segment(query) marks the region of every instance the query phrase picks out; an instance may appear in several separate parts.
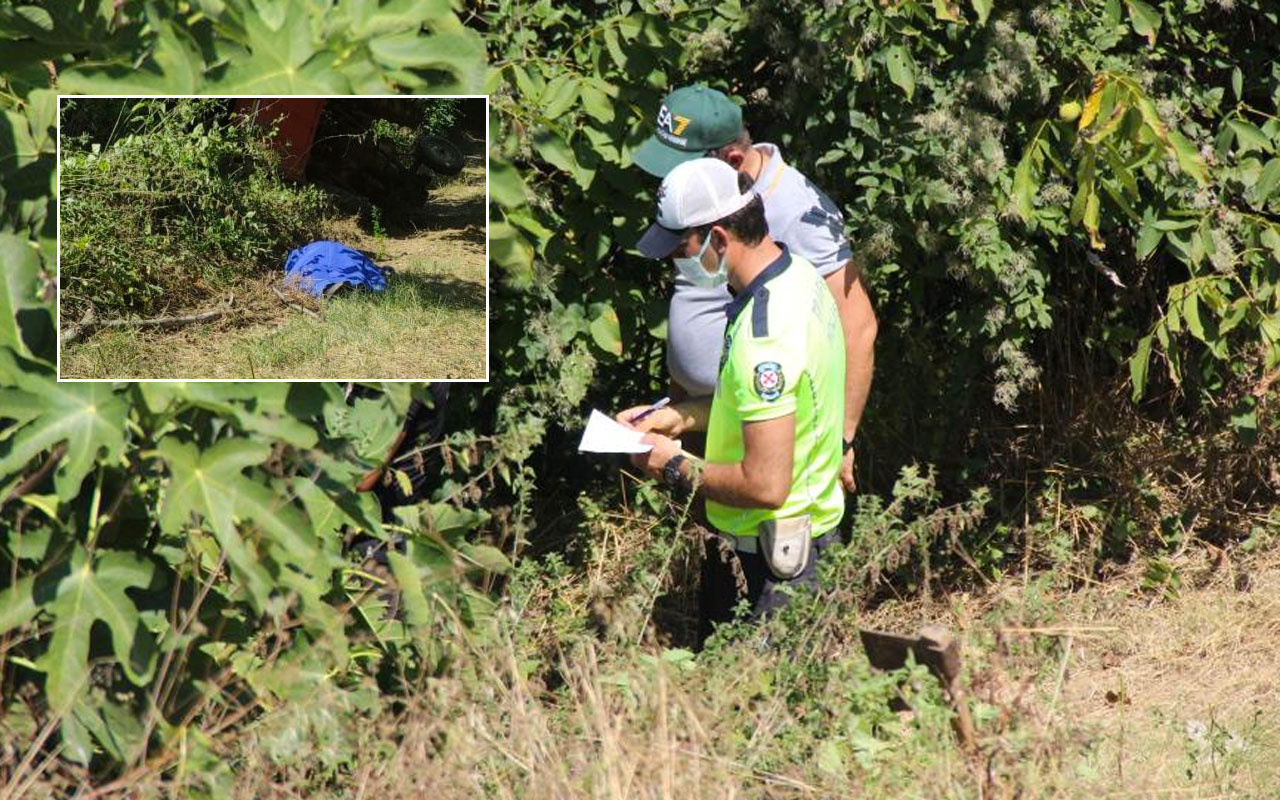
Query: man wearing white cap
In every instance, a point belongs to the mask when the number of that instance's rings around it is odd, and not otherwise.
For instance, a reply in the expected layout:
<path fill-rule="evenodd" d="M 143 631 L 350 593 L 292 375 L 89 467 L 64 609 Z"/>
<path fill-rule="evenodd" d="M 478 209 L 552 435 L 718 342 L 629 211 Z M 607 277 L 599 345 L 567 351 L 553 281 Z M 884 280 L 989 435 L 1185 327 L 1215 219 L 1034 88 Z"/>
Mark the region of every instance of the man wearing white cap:
<path fill-rule="evenodd" d="M 661 179 L 678 164 L 708 155 L 718 158 L 751 177 L 764 202 L 770 235 L 811 264 L 825 280 L 839 308 L 846 347 L 846 372 L 842 480 L 846 491 L 854 491 L 853 444 L 872 382 L 877 321 L 858 268 L 850 261 L 852 252 L 840 210 L 825 194 L 783 158 L 776 144 L 753 143 L 743 123 L 743 110 L 722 92 L 700 85 L 675 89 L 661 102 L 653 134 L 633 153 L 636 166 Z M 670 303 L 666 358 L 673 381 L 692 397 L 712 394 L 725 320 L 722 309 L 730 301 L 723 287 L 700 288 L 678 277 Z"/>
<path fill-rule="evenodd" d="M 845 508 L 840 480 L 845 380 L 845 350 L 839 314 L 830 290 L 809 263 L 769 238 L 761 196 L 741 186 L 751 181 L 723 161 L 705 157 L 678 165 L 666 176 L 658 193 L 658 217 L 636 246 L 648 258 L 671 258 L 681 278 L 700 287 L 728 286 L 733 298 L 726 309 L 728 321 L 713 397 L 687 400 L 651 413 L 645 422 L 652 451 L 635 457 L 636 466 L 674 486 L 696 488 L 706 499 L 707 518 L 735 550 L 748 584 L 748 597 L 756 619 L 787 602 L 782 584 L 816 584 L 816 558 L 831 541 Z M 721 568 L 718 576 L 703 571 L 703 619 L 724 619 L 737 602 L 730 571 Z M 708 431 L 704 462 L 683 453 L 672 437 L 704 428 Z M 645 409 L 637 408 L 619 415 L 622 420 Z"/>

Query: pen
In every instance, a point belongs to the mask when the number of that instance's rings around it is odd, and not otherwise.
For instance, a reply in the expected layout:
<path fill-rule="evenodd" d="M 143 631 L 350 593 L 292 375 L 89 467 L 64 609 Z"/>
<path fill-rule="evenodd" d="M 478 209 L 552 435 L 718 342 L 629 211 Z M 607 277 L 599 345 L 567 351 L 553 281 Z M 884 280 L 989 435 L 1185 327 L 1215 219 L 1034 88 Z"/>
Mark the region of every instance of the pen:
<path fill-rule="evenodd" d="M 652 413 L 667 406 L 671 401 L 670 397 L 664 397 L 653 404 L 645 410 L 627 420 L 629 424 L 634 424 L 642 420 Z"/>

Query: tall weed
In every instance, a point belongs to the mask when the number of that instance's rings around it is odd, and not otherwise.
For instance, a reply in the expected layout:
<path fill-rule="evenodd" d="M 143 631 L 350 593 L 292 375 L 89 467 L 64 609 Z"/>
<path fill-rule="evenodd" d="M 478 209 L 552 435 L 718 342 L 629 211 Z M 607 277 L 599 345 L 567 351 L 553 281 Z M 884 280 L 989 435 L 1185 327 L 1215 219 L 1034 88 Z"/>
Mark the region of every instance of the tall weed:
<path fill-rule="evenodd" d="M 210 101 L 140 101 L 114 129 L 127 131 L 113 139 L 100 128 L 66 140 L 62 165 L 62 311 L 78 317 L 90 304 L 102 315 L 145 314 L 199 300 L 258 270 L 278 266 L 290 250 L 317 236 L 326 201 L 319 189 L 287 185 L 279 175 L 279 158 L 266 144 L 269 131 L 233 120 L 222 106 Z"/>

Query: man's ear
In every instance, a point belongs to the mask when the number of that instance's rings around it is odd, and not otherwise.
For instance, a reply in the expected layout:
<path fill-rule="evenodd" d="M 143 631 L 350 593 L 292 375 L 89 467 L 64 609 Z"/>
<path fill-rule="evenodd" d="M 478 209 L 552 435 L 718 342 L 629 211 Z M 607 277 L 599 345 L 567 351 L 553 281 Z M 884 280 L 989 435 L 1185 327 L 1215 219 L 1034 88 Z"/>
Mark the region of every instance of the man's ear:
<path fill-rule="evenodd" d="M 727 229 L 719 225 L 713 225 L 708 234 L 712 238 L 711 247 L 719 253 L 727 250 L 730 241 Z"/>
<path fill-rule="evenodd" d="M 736 170 L 741 170 L 745 157 L 745 153 L 742 149 L 736 148 L 729 148 L 722 159 Z"/>

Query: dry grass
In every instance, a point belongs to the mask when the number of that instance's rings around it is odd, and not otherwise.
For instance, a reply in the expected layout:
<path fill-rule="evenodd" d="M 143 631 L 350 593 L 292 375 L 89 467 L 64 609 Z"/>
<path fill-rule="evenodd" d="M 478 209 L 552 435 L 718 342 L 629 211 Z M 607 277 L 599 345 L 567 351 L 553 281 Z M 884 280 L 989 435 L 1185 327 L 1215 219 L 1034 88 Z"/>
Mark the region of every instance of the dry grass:
<path fill-rule="evenodd" d="M 486 379 L 487 264 L 485 258 L 483 168 L 470 168 L 456 181 L 433 192 L 424 227 L 376 237 L 364 231 L 353 217 L 331 221 L 326 236 L 374 254 L 377 263 L 397 270 L 383 296 L 360 292 L 323 302 L 318 318 L 281 302 L 271 290 L 277 275 L 247 282 L 234 291 L 240 312 L 229 319 L 168 332 L 111 329 L 62 350 L 61 377 L 127 379 L 161 378 L 184 379 L 304 378 L 321 379 Z"/>
<path fill-rule="evenodd" d="M 663 648 L 652 589 L 673 593 L 697 571 L 695 541 L 631 510 L 607 511 L 583 503 L 583 534 L 572 568 L 514 577 L 496 639 L 461 644 L 448 674 L 419 680 L 401 699 L 358 714 L 328 680 L 317 683 L 312 700 L 288 703 L 214 745 L 228 797 L 337 797 L 648 798 L 828 798 L 858 796 L 927 798 L 1269 798 L 1280 770 L 1280 691 L 1275 682 L 1274 643 L 1280 631 L 1280 550 L 1227 557 L 1214 548 L 1189 548 L 1174 561 L 1184 585 L 1175 597 L 1150 592 L 1137 563 L 1107 581 L 1067 590 L 1053 573 L 1011 575 L 978 592 L 887 602 L 867 613 L 823 601 L 801 609 L 798 632 L 763 648 L 757 631 L 718 642 L 697 657 Z M 855 641 L 859 626 L 911 632 L 924 622 L 942 622 L 963 633 L 970 699 L 979 730 L 979 755 L 968 758 L 957 748 L 932 682 L 902 686 L 916 711 L 888 712 L 892 682 L 870 674 Z M 179 757 L 179 769 L 120 788 L 125 796 L 160 796 L 175 791 L 174 775 L 193 768 Z"/>
<path fill-rule="evenodd" d="M 1054 576 L 1009 579 L 976 596 L 953 596 L 934 603 L 886 603 L 862 621 L 867 625 L 907 631 L 926 621 L 940 621 L 967 632 L 971 677 L 978 697 L 994 704 L 1015 707 L 1044 732 L 1072 729 L 1088 744 L 1068 767 L 1080 786 L 1068 796 L 1236 798 L 1280 796 L 1272 781 L 1280 771 L 1280 684 L 1275 663 L 1275 644 L 1280 635 L 1280 551 L 1235 561 L 1214 547 L 1190 549 L 1173 563 L 1186 584 L 1174 597 L 1156 594 L 1142 587 L 1143 570 L 1137 563 L 1112 579 L 1075 592 L 1046 591 Z"/>
<path fill-rule="evenodd" d="M 1280 620 L 1280 552 L 1249 565 L 1249 591 L 1236 589 L 1238 571 L 1189 555 L 1178 565 L 1194 583 L 1175 599 L 1156 600 L 1141 590 L 1138 570 L 1076 593 L 1039 593 L 1038 582 L 1009 578 L 981 596 L 886 604 L 865 617 L 822 618 L 815 641 L 829 664 L 856 664 L 861 656 L 840 645 L 860 626 L 912 630 L 920 621 L 943 621 L 966 632 L 971 700 L 979 720 L 980 756 L 969 760 L 956 749 L 944 717 L 928 704 L 878 723 L 878 750 L 850 753 L 839 770 L 813 756 L 779 764 L 774 756 L 808 735 L 834 728 L 841 715 L 867 713 L 842 704 L 841 691 L 806 693 L 799 704 L 769 684 L 804 652 L 756 648 L 748 639 L 691 660 L 667 659 L 651 639 L 637 649 L 626 621 L 554 654 L 554 669 L 529 671 L 527 633 L 544 618 L 551 596 L 520 611 L 503 639 L 461 659 L 457 677 L 427 682 L 401 715 L 380 718 L 383 740 L 398 743 L 385 757 L 365 757 L 334 796 L 552 798 L 823 798 L 859 795 L 931 798 L 1183 797 L 1202 798 L 1273 798 L 1272 776 L 1280 773 L 1280 712 L 1272 652 Z M 263 763 L 242 773 L 238 796 L 300 796 L 291 783 L 270 785 L 271 770 Z M 634 545 L 605 540 L 600 551 L 616 554 Z M 583 602 L 582 587 L 561 586 L 552 593 L 573 592 Z"/>
<path fill-rule="evenodd" d="M 453 676 L 424 683 L 401 714 L 378 717 L 380 746 L 363 751 L 350 775 L 331 786 L 332 796 L 548 798 L 819 798 L 867 796 L 934 798 L 1264 798 L 1277 796 L 1272 781 L 1280 771 L 1280 691 L 1275 682 L 1274 641 L 1280 630 L 1280 552 L 1233 565 L 1191 550 L 1177 564 L 1189 584 L 1177 598 L 1159 599 L 1142 590 L 1138 568 L 1075 593 L 1051 589 L 1052 576 L 1009 577 L 980 595 L 887 603 L 862 617 L 816 614 L 807 646 L 760 649 L 750 637 L 692 659 L 672 658 L 650 636 L 634 641 L 644 603 L 627 602 L 621 556 L 644 557 L 639 541 L 655 531 L 604 516 L 592 524 L 601 537 L 586 553 L 576 582 L 552 582 L 515 609 L 500 640 L 462 655 Z M 820 758 L 824 732 L 835 731 L 852 715 L 874 716 L 856 702 L 862 656 L 849 646 L 858 626 L 910 631 L 923 621 L 942 621 L 966 633 L 969 694 L 979 723 L 980 756 L 970 759 L 959 753 L 940 709 L 921 699 L 915 712 L 879 718 L 873 750 L 851 750 L 841 733 L 843 762 L 835 766 Z M 271 767 L 251 737 L 238 743 L 250 767 L 239 772 L 236 796 L 305 797 L 305 773 Z M 588 604 L 610 603 L 616 614 L 595 636 L 568 638 L 549 648 L 544 634 L 555 603 L 567 601 L 580 612 Z M 847 680 L 791 694 L 772 683 L 805 659 L 848 671 Z M 530 668 L 531 652 L 549 653 L 551 668 Z M 809 738 L 818 751 L 797 758 L 796 742 Z"/>
<path fill-rule="evenodd" d="M 625 692 L 614 676 L 605 675 L 598 653 L 587 647 L 562 665 L 568 682 L 561 703 L 548 703 L 542 688 L 522 677 L 516 662 L 484 663 L 479 677 L 488 702 L 478 702 L 473 690 L 460 683 L 437 683 L 428 706 L 405 720 L 405 740 L 388 762 L 368 768 L 363 777 L 377 794 L 392 797 L 442 797 L 485 796 L 501 798 L 562 797 L 624 798 L 701 796 L 709 786 L 734 787 L 753 772 L 746 766 L 716 755 L 715 729 L 703 727 L 707 716 L 704 698 L 694 698 L 675 688 L 666 670 L 653 670 L 637 676 Z M 780 776 L 760 775 L 760 785 L 788 786 L 796 783 Z M 439 718 L 432 711 L 456 709 L 449 717 Z M 721 797 L 739 796 L 731 789 Z"/>

